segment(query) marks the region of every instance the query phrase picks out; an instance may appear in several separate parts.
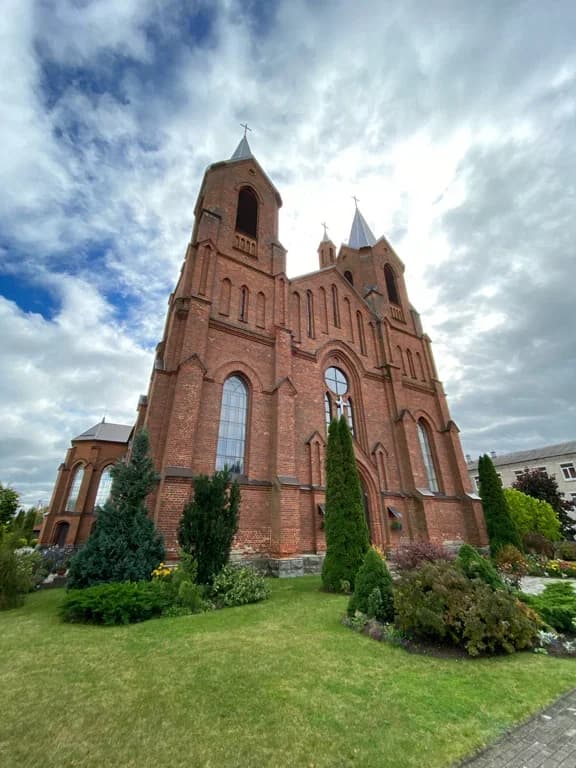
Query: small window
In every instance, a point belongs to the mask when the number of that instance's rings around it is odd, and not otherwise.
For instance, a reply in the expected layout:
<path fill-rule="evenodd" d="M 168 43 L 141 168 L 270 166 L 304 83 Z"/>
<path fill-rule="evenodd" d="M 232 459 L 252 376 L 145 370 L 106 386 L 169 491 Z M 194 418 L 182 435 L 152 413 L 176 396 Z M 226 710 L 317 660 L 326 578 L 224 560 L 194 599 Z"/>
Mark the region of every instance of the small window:
<path fill-rule="evenodd" d="M 347 270 L 347 271 L 344 272 L 344 276 L 347 281 L 353 286 L 354 284 L 353 276 L 351 272 Z"/>
<path fill-rule="evenodd" d="M 475 486 L 478 493 L 480 492 L 480 480 L 479 476 L 475 476 L 474 479 Z"/>
<path fill-rule="evenodd" d="M 560 465 L 563 474 L 564 480 L 571 481 L 576 480 L 576 469 L 573 463 L 565 463 Z"/>
<path fill-rule="evenodd" d="M 576 504 L 576 493 L 572 493 L 570 494 L 571 498 L 573 504 Z"/>
<path fill-rule="evenodd" d="M 248 187 L 244 187 L 239 191 L 236 221 L 236 230 L 257 240 L 258 202 L 255 193 Z"/>
<path fill-rule="evenodd" d="M 56 527 L 53 538 L 53 544 L 58 547 L 63 547 L 65 546 L 70 526 L 68 522 L 59 522 Z"/>

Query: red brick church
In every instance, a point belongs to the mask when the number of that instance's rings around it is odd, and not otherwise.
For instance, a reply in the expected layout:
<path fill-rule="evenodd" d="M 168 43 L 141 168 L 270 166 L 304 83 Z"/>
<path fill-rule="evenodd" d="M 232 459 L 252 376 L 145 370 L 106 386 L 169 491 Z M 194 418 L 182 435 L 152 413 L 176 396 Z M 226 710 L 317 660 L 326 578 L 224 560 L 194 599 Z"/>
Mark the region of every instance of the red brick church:
<path fill-rule="evenodd" d="M 281 196 L 253 155 L 245 136 L 229 160 L 212 164 L 205 173 L 195 210 L 194 227 L 176 287 L 170 298 L 163 339 L 158 345 L 148 393 L 140 398 L 135 428 L 148 427 L 153 458 L 162 479 L 148 505 L 171 553 L 176 553 L 176 531 L 183 508 L 192 495 L 194 476 L 231 465 L 242 487 L 240 524 L 235 546 L 240 555 L 267 559 L 275 570 L 307 568 L 325 549 L 323 522 L 327 423 L 335 416 L 345 414 L 353 434 L 357 463 L 364 493 L 366 516 L 373 544 L 386 549 L 410 539 L 484 544 L 486 540 L 481 504 L 472 491 L 456 425 L 451 419 L 443 389 L 436 372 L 429 339 L 406 293 L 403 263 L 384 237 L 376 239 L 359 210 L 355 211 L 348 244 L 337 248 L 325 234 L 318 247 L 318 270 L 291 280 L 286 276 L 286 253 L 277 236 Z M 79 544 L 86 539 L 98 504 L 104 503 L 110 488 L 109 467 L 128 450 L 132 427 L 102 422 L 74 439 L 59 473 L 41 539 L 43 543 Z"/>

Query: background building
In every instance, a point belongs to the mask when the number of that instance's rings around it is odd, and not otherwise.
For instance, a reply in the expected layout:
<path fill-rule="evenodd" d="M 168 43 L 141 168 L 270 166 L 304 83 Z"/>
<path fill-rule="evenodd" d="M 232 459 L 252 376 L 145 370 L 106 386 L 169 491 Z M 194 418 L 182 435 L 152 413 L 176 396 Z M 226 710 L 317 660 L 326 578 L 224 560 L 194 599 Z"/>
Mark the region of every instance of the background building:
<path fill-rule="evenodd" d="M 171 552 L 176 553 L 176 531 L 196 475 L 231 466 L 241 485 L 242 503 L 236 548 L 242 555 L 264 557 L 276 564 L 324 552 L 323 512 L 325 493 L 324 462 L 327 426 L 331 418 L 344 414 L 353 433 L 357 464 L 364 492 L 366 518 L 373 543 L 384 548 L 396 546 L 402 539 L 486 543 L 481 505 L 471 488 L 456 426 L 450 417 L 443 389 L 437 375 L 429 341 L 407 296 L 403 264 L 384 237 L 376 239 L 357 208 L 354 215 L 349 242 L 337 249 L 326 233 L 318 248 L 317 269 L 290 281 L 286 274 L 286 253 L 277 236 L 281 197 L 243 139 L 230 160 L 210 165 L 205 174 L 195 209 L 195 223 L 176 289 L 170 297 L 163 339 L 158 346 L 148 394 L 140 399 L 136 428 L 145 425 L 149 429 L 152 453 L 162 480 L 150 499 L 150 510 Z M 83 462 L 77 438 L 58 480 L 58 500 L 51 509 L 43 540 L 49 540 L 73 486 L 70 461 Z M 70 527 L 68 541 L 80 542 L 87 529 Z M 77 502 L 75 514 L 92 514 Z"/>
<path fill-rule="evenodd" d="M 565 500 L 576 503 L 576 440 L 564 443 L 528 450 L 509 453 L 500 455 L 492 454 L 492 459 L 504 487 L 511 487 L 525 469 L 540 469 L 556 480 L 560 492 Z M 467 455 L 468 472 L 477 492 L 478 490 L 478 461 L 472 461 Z"/>

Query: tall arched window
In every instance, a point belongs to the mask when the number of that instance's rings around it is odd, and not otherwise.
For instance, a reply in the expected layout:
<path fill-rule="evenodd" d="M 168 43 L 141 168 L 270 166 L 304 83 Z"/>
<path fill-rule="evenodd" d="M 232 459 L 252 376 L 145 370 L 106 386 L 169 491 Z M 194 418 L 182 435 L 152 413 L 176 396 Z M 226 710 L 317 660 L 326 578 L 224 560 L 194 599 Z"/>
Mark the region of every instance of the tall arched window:
<path fill-rule="evenodd" d="M 427 477 L 429 491 L 438 492 L 439 488 L 435 466 L 430 441 L 428 429 L 424 421 L 420 419 L 417 425 L 419 442 L 423 460 L 425 466 Z"/>
<path fill-rule="evenodd" d="M 226 466 L 234 473 L 243 474 L 244 468 L 245 445 L 248 409 L 248 389 L 243 380 L 238 375 L 233 375 L 226 380 L 223 387 L 216 460 L 216 469 L 221 470 Z"/>
<path fill-rule="evenodd" d="M 110 465 L 103 470 L 101 474 L 97 493 L 95 501 L 95 508 L 104 506 L 104 505 L 109 499 L 112 486 L 112 466 Z"/>
<path fill-rule="evenodd" d="M 356 314 L 359 340 L 361 353 L 362 355 L 366 355 L 367 353 L 365 337 L 364 326 L 363 320 L 361 312 L 358 311 Z"/>
<path fill-rule="evenodd" d="M 258 203 L 255 193 L 248 187 L 244 187 L 239 190 L 238 203 L 235 229 L 257 240 Z"/>
<path fill-rule="evenodd" d="M 314 309 L 313 294 L 309 289 L 306 294 L 307 320 L 307 333 L 310 338 L 314 338 Z"/>
<path fill-rule="evenodd" d="M 412 352 L 408 349 L 406 353 L 407 357 L 410 376 L 415 379 L 416 377 L 416 373 L 414 365 L 413 356 Z"/>
<path fill-rule="evenodd" d="M 347 281 L 353 286 L 354 284 L 353 276 L 351 272 L 348 270 L 347 269 L 344 273 L 344 276 Z"/>
<path fill-rule="evenodd" d="M 391 303 L 398 305 L 400 305 L 399 293 L 398 293 L 396 277 L 394 271 L 390 265 L 386 264 L 384 267 L 384 272 L 388 297 Z"/>
<path fill-rule="evenodd" d="M 75 468 L 65 508 L 65 512 L 74 512 L 78 498 L 84 474 L 84 467 L 80 465 Z"/>
<path fill-rule="evenodd" d="M 338 291 L 336 285 L 331 285 L 332 300 L 333 318 L 333 322 L 336 327 L 340 327 L 340 317 L 339 308 Z"/>
<path fill-rule="evenodd" d="M 324 378 L 328 390 L 325 394 L 325 407 L 326 423 L 328 427 L 332 418 L 339 418 L 343 415 L 345 416 L 352 434 L 354 435 L 354 418 L 352 402 L 350 395 L 350 391 L 347 377 L 340 369 L 332 366 L 325 371 Z"/>

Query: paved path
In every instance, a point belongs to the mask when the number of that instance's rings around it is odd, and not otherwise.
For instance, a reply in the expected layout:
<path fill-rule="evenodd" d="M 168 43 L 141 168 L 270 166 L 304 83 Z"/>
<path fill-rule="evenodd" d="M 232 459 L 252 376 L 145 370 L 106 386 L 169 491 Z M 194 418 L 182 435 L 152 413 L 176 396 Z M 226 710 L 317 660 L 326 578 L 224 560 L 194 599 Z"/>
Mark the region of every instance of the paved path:
<path fill-rule="evenodd" d="M 461 764 L 462 768 L 576 768 L 576 688 L 547 708 L 510 732 L 478 755 Z"/>
<path fill-rule="evenodd" d="M 527 594 L 533 594 L 535 595 L 540 593 L 544 590 L 546 585 L 556 583 L 567 583 L 571 585 L 574 590 L 576 583 L 574 579 L 566 580 L 568 579 L 558 579 L 547 577 L 538 577 L 526 576 L 521 581 L 520 589 Z"/>

